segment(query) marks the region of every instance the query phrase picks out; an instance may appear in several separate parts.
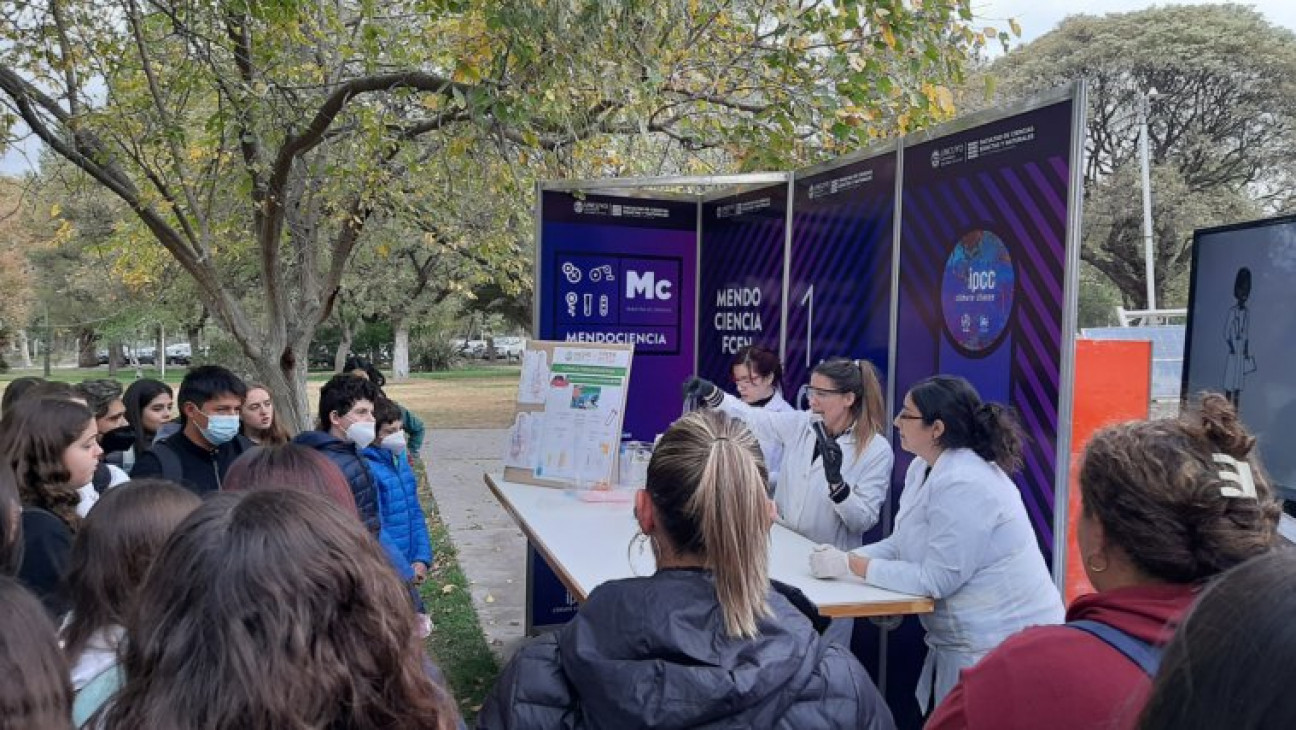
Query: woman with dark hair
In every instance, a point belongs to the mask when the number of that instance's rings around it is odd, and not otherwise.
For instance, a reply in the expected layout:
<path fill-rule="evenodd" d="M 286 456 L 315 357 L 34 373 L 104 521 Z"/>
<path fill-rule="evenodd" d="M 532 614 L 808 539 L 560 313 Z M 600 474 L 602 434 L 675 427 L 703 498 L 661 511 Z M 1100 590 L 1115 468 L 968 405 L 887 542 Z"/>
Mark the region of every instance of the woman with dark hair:
<path fill-rule="evenodd" d="M 1279 508 L 1253 454 L 1254 442 L 1225 398 L 1214 393 L 1177 419 L 1125 423 L 1100 430 L 1089 442 L 1079 473 L 1082 507 L 1077 524 L 1081 563 L 1097 592 L 1077 598 L 1068 610 L 1069 626 L 1030 628 L 1009 639 L 962 676 L 927 728 L 1132 728 L 1151 685 L 1148 668 L 1114 648 L 1131 643 L 1149 658 L 1164 644 L 1202 585 L 1220 572 L 1269 550 L 1274 543 Z M 1232 722 L 1198 727 L 1236 727 Z M 1275 587 L 1267 586 L 1263 595 L 1273 596 Z"/>
<path fill-rule="evenodd" d="M 71 696 L 67 666 L 60 651 L 55 627 L 40 602 L 17 582 L 6 576 L 0 576 L 0 640 L 0 715 L 0 730 L 71 730 Z"/>
<path fill-rule="evenodd" d="M 782 396 L 782 382 L 783 368 L 777 354 L 767 348 L 757 345 L 750 345 L 739 349 L 731 363 L 731 376 L 739 397 L 743 403 L 755 408 L 763 408 L 771 412 L 787 412 L 795 410 Z M 779 441 L 767 438 L 763 439 L 758 438 L 770 475 L 771 488 L 776 491 L 782 460 L 782 445 Z"/>
<path fill-rule="evenodd" d="M 397 405 L 401 408 L 402 420 L 402 429 L 407 436 L 408 451 L 412 458 L 418 459 L 425 437 L 426 428 L 424 422 L 417 416 L 403 406 Z M 383 390 L 386 382 L 385 377 L 368 359 L 360 356 L 350 355 L 346 360 L 341 372 L 350 374 L 367 379 L 377 387 L 381 396 L 387 397 Z"/>
<path fill-rule="evenodd" d="M 151 379 L 139 379 L 129 385 L 122 396 L 127 426 L 114 433 L 110 443 L 122 443 L 128 440 L 130 445 L 123 450 L 110 453 L 105 459 L 130 473 L 139 455 L 150 449 L 159 434 L 172 418 L 173 391 L 167 383 Z"/>
<path fill-rule="evenodd" d="M 629 728 L 658 727 L 855 728 L 877 730 L 894 727 L 890 713 L 862 666 L 844 648 L 820 637 L 814 625 L 820 618 L 798 593 L 770 582 L 768 574 L 770 515 L 765 483 L 768 477 L 755 438 L 741 423 L 714 412 L 692 412 L 671 425 L 653 452 L 644 489 L 635 494 L 635 517 L 654 550 L 657 569 L 655 575 L 607 582 L 596 588 L 569 624 L 521 649 L 501 675 L 478 717 L 478 728 Z"/>
<path fill-rule="evenodd" d="M 22 510 L 16 479 L 12 468 L 0 459 L 0 575 L 11 577 L 16 575 L 22 560 L 23 547 L 21 526 Z"/>
<path fill-rule="evenodd" d="M 78 489 L 91 481 L 101 453 L 93 413 L 83 404 L 59 398 L 36 398 L 29 395 L 17 402 L 0 424 L 0 456 L 14 471 L 22 504 L 23 559 L 18 575 L 20 580 L 38 596 L 54 616 L 60 616 L 67 610 L 67 604 L 59 589 L 64 575 L 73 536 L 82 521 L 76 509 L 80 500 Z"/>
<path fill-rule="evenodd" d="M 121 657 L 124 685 L 92 721 L 105 730 L 217 728 L 422 728 L 445 730 L 455 727 L 457 713 L 450 696 L 426 675 L 413 612 L 400 582 L 388 566 L 380 547 L 354 518 L 319 496 L 286 489 L 213 494 L 177 528 L 149 573 L 127 625 Z"/>
<path fill-rule="evenodd" d="M 252 382 L 248 387 L 246 396 L 240 409 L 241 433 L 255 444 L 274 446 L 288 443 L 292 436 L 279 420 L 273 403 L 272 394 L 266 386 Z"/>
<path fill-rule="evenodd" d="M 71 679 L 75 696 L 73 718 L 79 727 L 121 683 L 117 666 L 117 654 L 126 618 L 148 571 L 173 531 L 202 500 L 184 487 L 163 480 L 143 479 L 128 482 L 107 492 L 78 531 L 71 553 L 66 582 L 71 610 L 61 632 L 64 651 L 71 666 Z"/>
<path fill-rule="evenodd" d="M 243 491 L 271 489 L 283 489 L 313 493 L 325 497 L 348 514 L 359 517 L 354 497 L 347 480 L 336 464 L 316 450 L 294 443 L 254 448 L 239 457 L 230 467 L 222 486 L 225 491 Z"/>
<path fill-rule="evenodd" d="M 937 375 L 912 386 L 894 420 L 902 448 L 915 456 L 908 470 L 892 534 L 884 540 L 846 553 L 830 545 L 819 545 L 811 555 L 811 570 L 817 578 L 859 577 L 872 586 L 935 598 L 935 612 L 920 616 L 929 649 L 917 689 L 917 699 L 924 713 L 944 698 L 957 681 L 959 671 L 972 666 L 1007 637 L 1028 626 L 1062 622 L 1063 604 L 1037 545 L 1036 537 L 1018 490 L 1008 475 L 1020 468 L 1023 435 L 1013 415 L 1000 404 L 983 403 L 973 386 L 961 377 Z"/>
<path fill-rule="evenodd" d="M 0 400 L 0 415 L 7 415 L 15 403 L 33 388 L 46 382 L 43 378 L 34 376 L 23 376 L 14 379 L 8 383 Z"/>
<path fill-rule="evenodd" d="M 1166 648 L 1164 658 L 1138 726 L 1139 730 L 1264 730 L 1296 727 L 1296 693 L 1291 692 L 1290 671 L 1296 652 L 1296 632 L 1291 617 L 1296 614 L 1296 552 L 1284 548 L 1256 557 L 1234 568 L 1210 584 Z"/>

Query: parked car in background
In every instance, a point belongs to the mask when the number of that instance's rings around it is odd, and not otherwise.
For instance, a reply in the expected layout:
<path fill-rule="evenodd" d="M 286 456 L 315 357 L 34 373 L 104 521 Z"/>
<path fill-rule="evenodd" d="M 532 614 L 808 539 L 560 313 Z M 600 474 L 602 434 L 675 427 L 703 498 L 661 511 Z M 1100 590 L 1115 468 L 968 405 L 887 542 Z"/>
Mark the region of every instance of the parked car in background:
<path fill-rule="evenodd" d="M 506 336 L 504 337 L 496 337 L 494 341 L 496 357 L 511 360 L 520 360 L 526 347 L 526 338 L 518 336 Z"/>
<path fill-rule="evenodd" d="M 166 361 L 169 364 L 182 365 L 190 365 L 192 358 L 192 349 L 189 343 L 174 343 L 166 347 Z"/>

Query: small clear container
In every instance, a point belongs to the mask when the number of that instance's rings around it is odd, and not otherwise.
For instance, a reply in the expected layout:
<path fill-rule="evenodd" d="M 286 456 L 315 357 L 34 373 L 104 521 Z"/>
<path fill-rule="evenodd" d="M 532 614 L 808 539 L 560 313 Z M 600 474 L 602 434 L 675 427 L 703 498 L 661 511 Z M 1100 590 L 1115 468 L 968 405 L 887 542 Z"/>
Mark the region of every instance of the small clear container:
<path fill-rule="evenodd" d="M 626 441 L 621 443 L 618 486 L 622 488 L 636 489 L 645 487 L 648 467 L 652 452 L 652 445 L 642 441 Z"/>

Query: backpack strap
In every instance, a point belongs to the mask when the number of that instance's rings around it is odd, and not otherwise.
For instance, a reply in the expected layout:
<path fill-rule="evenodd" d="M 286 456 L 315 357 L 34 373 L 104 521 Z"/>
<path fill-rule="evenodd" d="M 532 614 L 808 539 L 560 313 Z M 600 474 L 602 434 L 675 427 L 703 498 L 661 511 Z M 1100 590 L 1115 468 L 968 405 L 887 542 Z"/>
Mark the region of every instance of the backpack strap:
<path fill-rule="evenodd" d="M 183 466 L 178 454 L 166 442 L 155 442 L 150 450 L 158 459 L 161 466 L 163 478 L 178 484 L 183 484 Z"/>
<path fill-rule="evenodd" d="M 1163 647 L 1150 644 L 1108 624 L 1091 620 L 1076 620 L 1063 625 L 1083 631 L 1099 639 L 1119 652 L 1136 665 L 1150 677 L 1155 677 L 1162 659 Z"/>

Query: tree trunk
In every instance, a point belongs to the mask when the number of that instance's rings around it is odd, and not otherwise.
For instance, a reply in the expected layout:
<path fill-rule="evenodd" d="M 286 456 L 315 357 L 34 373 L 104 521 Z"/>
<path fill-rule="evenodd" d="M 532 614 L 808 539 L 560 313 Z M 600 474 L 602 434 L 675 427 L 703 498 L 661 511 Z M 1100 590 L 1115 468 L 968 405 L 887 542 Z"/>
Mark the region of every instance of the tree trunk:
<path fill-rule="evenodd" d="M 77 337 L 78 349 L 77 366 L 81 368 L 93 368 L 97 366 L 96 340 L 97 340 L 95 332 L 92 329 L 84 328 L 77 331 Z"/>
<path fill-rule="evenodd" d="M 187 325 L 185 328 L 186 341 L 189 343 L 191 351 L 191 357 L 197 357 L 201 347 L 201 334 L 202 330 L 201 325 Z"/>
<path fill-rule="evenodd" d="M 159 371 L 159 380 L 165 380 L 166 376 L 166 362 L 167 358 L 166 351 L 166 345 L 165 326 L 160 324 L 158 326 L 155 347 L 155 366 Z"/>
<path fill-rule="evenodd" d="M 271 390 L 275 408 L 283 425 L 292 433 L 313 428 L 314 421 L 308 400 L 306 387 L 307 361 L 306 357 L 296 357 L 284 367 L 284 358 L 277 357 L 269 362 L 259 358 L 252 361 L 257 380 Z"/>
<path fill-rule="evenodd" d="M 409 344 L 409 326 L 404 320 L 393 322 L 393 327 L 395 336 L 393 348 L 393 359 L 392 368 L 394 380 L 401 381 L 408 379 L 410 375 Z"/>
<path fill-rule="evenodd" d="M 18 344 L 20 352 L 20 356 L 23 368 L 32 368 L 33 364 L 29 339 L 27 331 L 21 328 L 18 332 Z"/>
<path fill-rule="evenodd" d="M 353 332 L 350 323 L 339 317 L 341 333 L 341 337 L 337 348 L 335 352 L 333 371 L 340 373 L 350 352 L 353 339 Z"/>
<path fill-rule="evenodd" d="M 108 355 L 109 377 L 116 377 L 119 369 L 123 363 L 122 350 L 120 341 L 114 339 L 109 342 L 108 351 Z"/>

